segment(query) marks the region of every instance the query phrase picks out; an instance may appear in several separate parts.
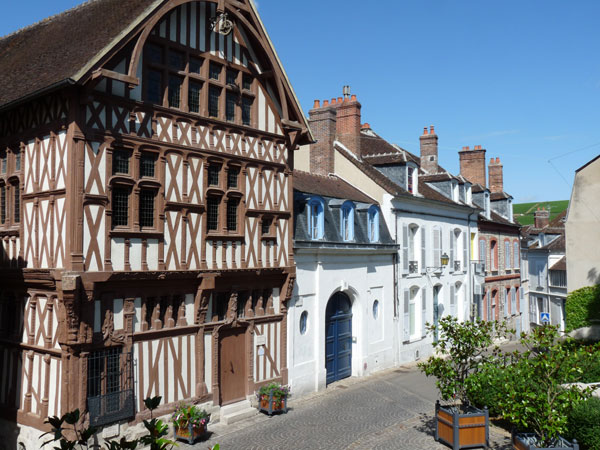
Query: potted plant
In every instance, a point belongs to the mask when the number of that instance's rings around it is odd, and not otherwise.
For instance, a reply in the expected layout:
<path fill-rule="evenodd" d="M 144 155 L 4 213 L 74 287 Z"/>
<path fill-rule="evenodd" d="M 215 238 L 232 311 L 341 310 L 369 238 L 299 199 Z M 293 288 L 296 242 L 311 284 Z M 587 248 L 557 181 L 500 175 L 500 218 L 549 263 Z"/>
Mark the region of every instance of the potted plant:
<path fill-rule="evenodd" d="M 508 369 L 510 389 L 500 402 L 500 410 L 503 417 L 515 426 L 528 431 L 527 433 L 512 433 L 513 448 L 520 450 L 543 449 L 577 450 L 579 447 L 576 441 L 570 442 L 563 438 L 566 433 L 569 413 L 576 404 L 589 396 L 590 390 L 581 388 L 576 385 L 564 385 L 563 383 L 576 380 L 581 374 L 582 370 L 578 362 L 581 358 L 580 351 L 566 343 L 559 342 L 558 327 L 548 325 L 536 328 L 528 335 L 523 335 L 521 342 L 526 350 L 520 353 L 515 352 L 516 362 Z M 536 383 L 519 383 L 518 380 L 536 380 Z"/>
<path fill-rule="evenodd" d="M 193 444 L 196 440 L 204 435 L 207 429 L 208 422 L 210 421 L 210 415 L 205 410 L 193 405 L 180 404 L 176 411 L 172 414 L 172 420 L 175 431 L 175 438 L 185 440 L 190 444 Z"/>
<path fill-rule="evenodd" d="M 450 402 L 443 406 L 437 400 L 435 412 L 435 439 L 452 446 L 453 450 L 488 445 L 489 437 L 489 415 L 486 407 L 482 410 L 472 406 L 467 393 L 468 378 L 479 371 L 482 364 L 482 356 L 486 351 L 494 354 L 498 353 L 497 347 L 490 350 L 495 338 L 504 337 L 508 332 L 506 325 L 493 321 L 459 322 L 456 317 L 446 316 L 439 321 L 437 331 L 435 325 L 427 324 L 428 332 L 432 334 L 438 331 L 439 336 L 437 342 L 432 343 L 436 352 L 426 361 L 418 364 L 419 369 L 428 376 L 435 376 L 437 388 L 443 401 Z"/>
<path fill-rule="evenodd" d="M 287 399 L 290 394 L 289 386 L 283 386 L 275 381 L 261 387 L 257 393 L 258 406 L 259 411 L 263 411 L 270 415 L 271 415 L 275 412 L 287 412 Z"/>

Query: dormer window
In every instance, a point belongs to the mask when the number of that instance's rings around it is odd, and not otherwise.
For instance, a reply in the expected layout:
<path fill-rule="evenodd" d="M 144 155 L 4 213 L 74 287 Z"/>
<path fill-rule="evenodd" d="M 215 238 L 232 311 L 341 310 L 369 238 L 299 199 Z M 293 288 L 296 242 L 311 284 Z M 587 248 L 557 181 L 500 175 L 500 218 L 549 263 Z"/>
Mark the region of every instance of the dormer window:
<path fill-rule="evenodd" d="M 324 212 L 323 201 L 319 198 L 312 198 L 308 203 L 308 230 L 310 238 L 314 240 L 322 239 L 324 235 Z"/>
<path fill-rule="evenodd" d="M 354 205 L 351 201 L 346 201 L 342 206 L 340 210 L 340 230 L 343 241 L 352 241 L 354 238 Z"/>
<path fill-rule="evenodd" d="M 374 205 L 369 208 L 368 213 L 368 233 L 369 241 L 373 243 L 379 241 L 379 215 L 380 213 L 378 208 Z"/>
<path fill-rule="evenodd" d="M 484 194 L 485 210 L 485 215 L 489 220 L 490 216 L 490 196 L 489 192 L 487 192 Z"/>
<path fill-rule="evenodd" d="M 459 200 L 459 190 L 458 183 L 456 180 L 452 180 L 451 185 L 452 199 L 453 201 L 458 202 Z"/>
<path fill-rule="evenodd" d="M 465 185 L 465 190 L 466 194 L 465 199 L 466 199 L 466 203 L 470 205 L 472 204 L 472 188 L 470 184 L 466 184 L 468 185 Z"/>

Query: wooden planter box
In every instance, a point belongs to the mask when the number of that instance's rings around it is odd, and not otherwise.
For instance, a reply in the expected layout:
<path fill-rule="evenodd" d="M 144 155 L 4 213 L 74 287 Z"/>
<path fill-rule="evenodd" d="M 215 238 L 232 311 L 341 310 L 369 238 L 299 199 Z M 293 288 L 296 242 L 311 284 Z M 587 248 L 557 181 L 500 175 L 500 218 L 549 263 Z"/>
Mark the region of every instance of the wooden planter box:
<path fill-rule="evenodd" d="M 278 401 L 273 398 L 273 393 L 272 391 L 267 395 L 260 395 L 259 399 L 258 406 L 259 411 L 263 411 L 270 415 L 271 415 L 275 412 L 287 412 L 287 397 L 282 397 L 280 402 L 276 402 Z"/>
<path fill-rule="evenodd" d="M 489 443 L 489 414 L 487 408 L 480 410 L 476 408 L 472 408 L 472 412 L 466 413 L 461 413 L 456 409 L 444 408 L 437 400 L 436 404 L 435 425 L 435 440 L 442 442 L 450 446 L 455 450 L 478 447 L 488 447 Z"/>
<path fill-rule="evenodd" d="M 535 438 L 535 434 L 531 433 L 515 433 L 514 430 L 511 434 L 512 446 L 514 450 L 579 450 L 579 445 L 575 439 L 572 443 L 563 438 L 559 438 L 560 442 L 558 447 L 553 447 L 549 448 L 543 447 L 539 447 L 529 444 L 528 441 L 531 438 Z"/>
<path fill-rule="evenodd" d="M 199 439 L 203 437 L 207 430 L 208 420 L 206 424 L 197 428 L 193 428 L 190 424 L 187 428 L 176 428 L 174 433 L 175 439 L 184 440 L 189 444 L 193 444 Z"/>

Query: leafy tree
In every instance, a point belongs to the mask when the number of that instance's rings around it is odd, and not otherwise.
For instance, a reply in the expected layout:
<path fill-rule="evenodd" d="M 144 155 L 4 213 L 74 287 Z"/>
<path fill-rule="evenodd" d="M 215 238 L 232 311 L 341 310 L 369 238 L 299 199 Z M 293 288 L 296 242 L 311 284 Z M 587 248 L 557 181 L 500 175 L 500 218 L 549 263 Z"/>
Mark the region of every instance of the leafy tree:
<path fill-rule="evenodd" d="M 443 400 L 460 400 L 461 405 L 466 408 L 470 403 L 468 395 L 467 382 L 468 377 L 478 372 L 483 364 L 483 357 L 486 352 L 490 354 L 497 354 L 500 350 L 496 347 L 490 349 L 494 343 L 494 339 L 506 336 L 509 332 L 505 324 L 494 321 L 459 322 L 456 317 L 446 316 L 441 319 L 438 324 L 439 340 L 433 343 L 436 353 L 423 362 L 418 364 L 419 369 L 428 376 L 433 376 L 437 378 L 436 384 Z M 437 328 L 433 325 L 427 324 L 428 333 L 434 333 Z"/>
<path fill-rule="evenodd" d="M 590 326 L 592 320 L 600 320 L 600 285 L 597 285 L 580 288 L 570 293 L 567 298 L 565 306 L 566 324 L 566 331 L 568 332 L 578 328 Z"/>

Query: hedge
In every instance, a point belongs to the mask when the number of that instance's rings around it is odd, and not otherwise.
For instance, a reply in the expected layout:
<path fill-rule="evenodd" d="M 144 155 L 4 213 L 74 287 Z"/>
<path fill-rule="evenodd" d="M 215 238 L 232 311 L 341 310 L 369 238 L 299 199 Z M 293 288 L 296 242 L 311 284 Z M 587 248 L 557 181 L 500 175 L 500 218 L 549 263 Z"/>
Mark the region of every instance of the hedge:
<path fill-rule="evenodd" d="M 584 401 L 578 403 L 571 412 L 568 419 L 568 427 L 571 439 L 576 438 L 582 450 L 600 450 L 600 398 L 592 397 Z"/>
<path fill-rule="evenodd" d="M 600 285 L 596 285 L 577 289 L 569 294 L 566 301 L 566 331 L 569 332 L 577 328 L 586 327 L 591 325 L 591 320 L 596 320 L 600 321 Z"/>

